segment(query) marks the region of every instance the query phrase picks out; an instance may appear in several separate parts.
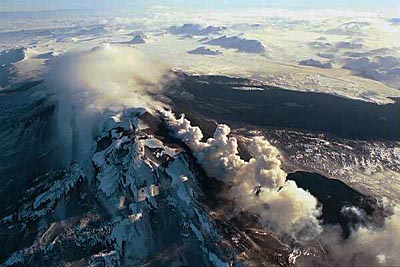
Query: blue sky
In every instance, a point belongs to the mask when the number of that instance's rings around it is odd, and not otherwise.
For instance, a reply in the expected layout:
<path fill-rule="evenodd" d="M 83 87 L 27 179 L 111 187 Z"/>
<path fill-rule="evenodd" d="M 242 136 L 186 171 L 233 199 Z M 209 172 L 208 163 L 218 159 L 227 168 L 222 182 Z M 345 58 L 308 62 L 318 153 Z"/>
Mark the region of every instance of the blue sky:
<path fill-rule="evenodd" d="M 123 0 L 0 0 L 0 7 L 2 11 L 19 11 L 42 10 L 67 9 L 91 9 L 95 8 L 106 9 L 143 9 L 155 5 L 161 5 L 182 8 L 219 9 L 253 7 L 261 7 L 296 8 L 304 9 L 313 8 L 336 8 L 341 9 L 364 10 L 393 11 L 400 15 L 400 0 L 333 0 L 329 1 L 319 0 L 191 0 Z"/>

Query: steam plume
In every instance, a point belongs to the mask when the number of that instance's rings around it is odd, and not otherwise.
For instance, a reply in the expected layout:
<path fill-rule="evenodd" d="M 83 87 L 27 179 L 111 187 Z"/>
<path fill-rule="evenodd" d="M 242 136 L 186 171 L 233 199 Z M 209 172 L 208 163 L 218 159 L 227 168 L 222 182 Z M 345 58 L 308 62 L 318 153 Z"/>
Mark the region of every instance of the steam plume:
<path fill-rule="evenodd" d="M 157 105 L 161 105 L 149 96 L 148 92 L 153 92 L 159 88 L 157 85 L 167 70 L 166 66 L 152 59 L 146 57 L 133 48 L 114 46 L 108 44 L 104 44 L 90 50 L 68 53 L 56 60 L 50 73 L 47 78 L 50 83 L 62 89 L 63 97 L 71 98 L 76 103 L 83 103 L 85 107 L 98 110 L 111 109 L 120 109 L 124 107 L 141 107 L 150 109 Z"/>
<path fill-rule="evenodd" d="M 292 181 L 286 181 L 286 173 L 280 168 L 279 151 L 266 140 L 260 137 L 252 138 L 248 150 L 252 158 L 247 162 L 241 159 L 238 152 L 238 144 L 236 138 L 228 136 L 231 129 L 225 125 L 218 125 L 213 137 L 204 142 L 200 141 L 203 136 L 199 127 L 191 126 L 190 122 L 182 116 L 177 120 L 171 111 L 161 111 L 162 115 L 168 126 L 176 136 L 185 142 L 193 152 L 198 161 L 209 175 L 225 182 L 231 185 L 227 197 L 234 201 L 239 210 L 253 211 L 260 216 L 260 223 L 271 228 L 291 235 L 296 239 L 305 239 L 314 238 L 321 230 L 317 218 L 320 214 L 317 200 L 308 192 L 300 188 Z"/>

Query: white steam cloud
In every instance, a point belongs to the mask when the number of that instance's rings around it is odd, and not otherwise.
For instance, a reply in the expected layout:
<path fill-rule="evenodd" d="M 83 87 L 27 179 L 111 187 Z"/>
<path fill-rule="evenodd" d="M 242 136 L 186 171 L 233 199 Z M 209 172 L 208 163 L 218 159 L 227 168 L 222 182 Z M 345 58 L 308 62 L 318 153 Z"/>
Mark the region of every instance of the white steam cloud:
<path fill-rule="evenodd" d="M 279 151 L 266 140 L 260 137 L 252 138 L 248 150 L 252 158 L 247 162 L 241 159 L 238 152 L 238 144 L 236 138 L 228 136 L 231 129 L 225 125 L 218 125 L 213 138 L 209 138 L 205 143 L 201 141 L 203 136 L 199 127 L 191 126 L 190 121 L 182 117 L 177 120 L 171 111 L 162 111 L 161 113 L 168 126 L 176 136 L 185 142 L 193 152 L 198 161 L 209 175 L 225 182 L 231 186 L 227 194 L 228 198 L 234 201 L 239 210 L 253 211 L 260 216 L 260 221 L 263 225 L 286 234 L 290 234 L 294 239 L 306 239 L 313 238 L 320 233 L 321 229 L 317 218 L 320 214 L 317 200 L 308 192 L 298 187 L 294 181 L 286 181 L 286 173 L 280 168 L 281 163 L 278 157 Z"/>
<path fill-rule="evenodd" d="M 56 60 L 50 73 L 47 79 L 53 84 L 62 88 L 64 96 L 72 97 L 74 102 L 82 102 L 88 108 L 99 110 L 110 109 L 120 109 L 124 107 L 141 107 L 151 109 L 161 104 L 151 97 L 148 93 L 156 93 L 160 87 L 158 86 L 163 76 L 167 71 L 167 67 L 154 59 L 150 59 L 131 47 L 123 47 L 104 44 L 90 50 L 70 53 L 60 57 L 60 59 Z"/>

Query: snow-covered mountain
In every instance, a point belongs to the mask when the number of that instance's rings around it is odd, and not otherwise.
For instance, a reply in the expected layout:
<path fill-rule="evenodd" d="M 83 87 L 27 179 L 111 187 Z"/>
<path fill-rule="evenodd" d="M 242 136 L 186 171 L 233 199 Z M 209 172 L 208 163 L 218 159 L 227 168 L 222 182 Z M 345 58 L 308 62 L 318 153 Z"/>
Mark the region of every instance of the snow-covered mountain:
<path fill-rule="evenodd" d="M 95 180 L 90 181 L 78 163 L 73 163 L 69 168 L 50 172 L 31 181 L 22 199 L 15 204 L 14 212 L 1 219 L 2 234 L 11 237 L 7 250 L 2 251 L 3 266 L 57 266 L 61 264 L 81 264 L 85 266 L 129 266 L 143 265 L 156 266 L 160 264 L 170 266 L 240 266 L 240 262 L 246 259 L 258 264 L 265 263 L 289 266 L 294 262 L 290 257 L 292 250 L 267 232 L 260 236 L 256 230 L 250 230 L 245 234 L 241 233 L 235 225 L 225 219 L 223 215 L 217 215 L 204 203 L 214 198 L 207 183 L 211 182 L 201 172 L 193 158 L 186 150 L 185 146 L 167 133 L 161 120 L 142 109 L 130 109 L 104 120 L 101 134 L 97 137 L 96 150 L 92 159 L 95 170 Z M 254 250 L 259 242 L 269 242 L 273 246 L 262 253 Z M 246 253 L 246 257 L 242 259 L 241 253 Z M 248 219 L 242 218 L 240 224 Z M 259 235 L 258 240 L 251 239 Z"/>

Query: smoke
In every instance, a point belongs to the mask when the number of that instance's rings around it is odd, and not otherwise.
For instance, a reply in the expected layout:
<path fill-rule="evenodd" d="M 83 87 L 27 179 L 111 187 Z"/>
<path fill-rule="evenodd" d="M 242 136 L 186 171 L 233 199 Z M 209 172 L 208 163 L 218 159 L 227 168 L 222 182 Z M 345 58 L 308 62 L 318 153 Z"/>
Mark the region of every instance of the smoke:
<path fill-rule="evenodd" d="M 321 229 L 317 218 L 320 214 L 317 200 L 308 192 L 298 187 L 294 181 L 286 181 L 286 174 L 281 168 L 281 163 L 279 159 L 279 151 L 266 140 L 260 137 L 254 137 L 248 147 L 248 151 L 252 157 L 248 162 L 241 159 L 238 152 L 238 144 L 236 138 L 228 136 L 231 129 L 225 125 L 218 125 L 213 137 L 204 142 L 201 141 L 203 136 L 199 127 L 191 126 L 190 122 L 182 116 L 177 120 L 171 111 L 161 111 L 162 117 L 175 135 L 186 143 L 193 152 L 197 160 L 204 168 L 207 174 L 228 184 L 230 188 L 226 196 L 234 202 L 239 210 L 251 211 L 259 215 L 259 221 L 265 226 L 292 236 L 295 240 L 304 240 L 311 239 L 320 233 Z"/>

